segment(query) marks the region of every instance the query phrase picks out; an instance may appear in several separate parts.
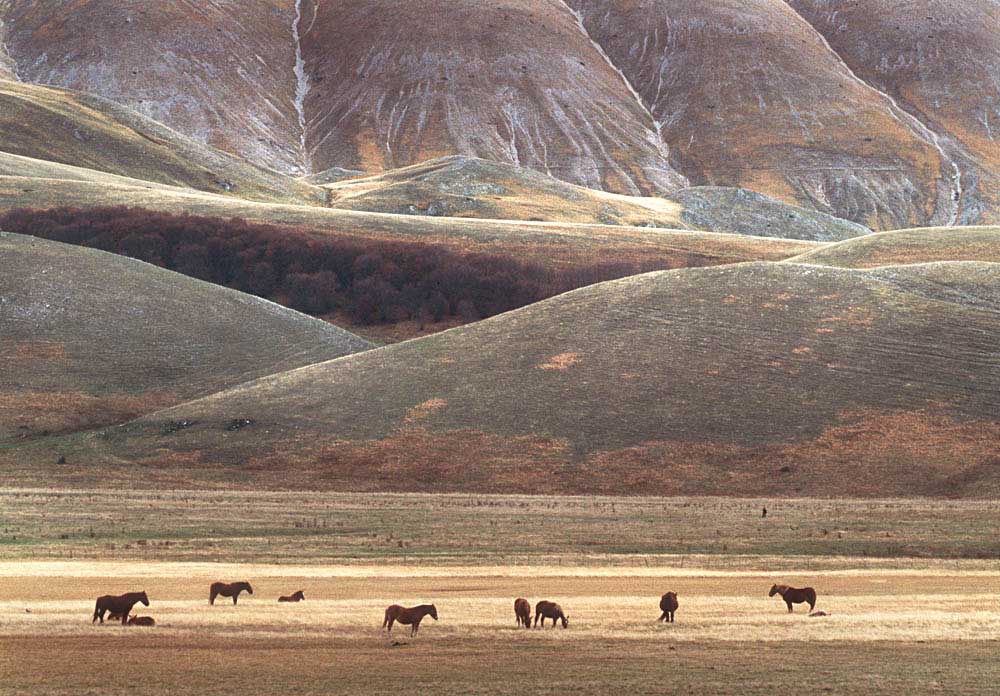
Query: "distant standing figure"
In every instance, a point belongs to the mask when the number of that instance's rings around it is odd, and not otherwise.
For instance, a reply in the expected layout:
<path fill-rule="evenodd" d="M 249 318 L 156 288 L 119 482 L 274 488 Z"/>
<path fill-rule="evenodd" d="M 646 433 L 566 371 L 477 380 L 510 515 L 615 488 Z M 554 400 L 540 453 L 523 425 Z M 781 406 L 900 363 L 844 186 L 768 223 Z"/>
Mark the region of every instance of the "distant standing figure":
<path fill-rule="evenodd" d="M 534 626 L 537 627 L 540 619 L 543 629 L 546 617 L 553 619 L 553 629 L 556 625 L 557 621 L 561 621 L 564 629 L 568 627 L 568 619 L 559 604 L 550 601 L 542 600 L 536 604 L 535 613 Z"/>
<path fill-rule="evenodd" d="M 764 507 L 762 509 L 762 518 L 766 518 L 767 514 L 767 509 L 768 508 Z"/>
<path fill-rule="evenodd" d="M 515 599 L 514 608 L 517 625 L 527 628 L 531 628 L 531 608 L 528 600 L 524 598 Z"/>
<path fill-rule="evenodd" d="M 676 593 L 672 592 L 666 592 L 661 598 L 659 605 L 662 613 L 658 620 L 673 623 L 674 621 L 674 613 L 679 606 Z"/>
<path fill-rule="evenodd" d="M 278 602 L 297 602 L 305 600 L 304 591 L 300 590 L 295 592 L 289 596 L 281 596 L 278 598 Z"/>
<path fill-rule="evenodd" d="M 772 597 L 776 594 L 780 594 L 786 603 L 789 613 L 793 613 L 793 604 L 804 603 L 808 603 L 811 611 L 814 609 L 817 597 L 815 590 L 811 587 L 801 588 L 795 588 L 785 585 L 774 584 L 771 589 L 768 596 Z"/>
<path fill-rule="evenodd" d="M 251 595 L 254 593 L 249 582 L 244 582 L 231 583 L 215 582 L 210 587 L 210 604 L 213 605 L 217 596 L 231 597 L 235 607 L 239 594 L 244 591 Z"/>

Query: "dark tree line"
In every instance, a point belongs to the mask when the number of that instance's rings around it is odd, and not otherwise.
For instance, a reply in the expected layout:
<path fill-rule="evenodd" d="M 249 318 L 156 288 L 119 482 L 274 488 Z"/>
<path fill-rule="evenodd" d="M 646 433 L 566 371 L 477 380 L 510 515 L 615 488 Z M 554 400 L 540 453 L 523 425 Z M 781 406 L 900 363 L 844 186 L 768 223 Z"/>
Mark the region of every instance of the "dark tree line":
<path fill-rule="evenodd" d="M 358 324 L 392 323 L 409 319 L 436 321 L 453 317 L 469 322 L 523 306 L 565 291 L 597 282 L 671 266 L 666 259 L 653 263 L 612 263 L 583 268 L 554 269 L 496 254 L 459 253 L 435 244 L 310 235 L 291 227 L 249 223 L 241 218 L 229 219 L 167 214 L 138 208 L 106 207 L 85 210 L 70 208 L 12 210 L 0 216 L 0 229 L 121 254 L 206 281 L 259 296 L 312 315 L 343 312 Z"/>

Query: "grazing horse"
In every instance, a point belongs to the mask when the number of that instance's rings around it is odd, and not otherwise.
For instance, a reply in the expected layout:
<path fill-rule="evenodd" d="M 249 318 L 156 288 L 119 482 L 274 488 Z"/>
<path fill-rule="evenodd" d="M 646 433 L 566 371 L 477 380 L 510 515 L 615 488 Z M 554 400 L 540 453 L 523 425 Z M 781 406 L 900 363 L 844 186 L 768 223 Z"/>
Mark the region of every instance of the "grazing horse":
<path fill-rule="evenodd" d="M 387 629 L 389 634 L 395 621 L 405 625 L 411 625 L 411 636 L 415 635 L 419 629 L 419 625 L 424 616 L 429 615 L 436 621 L 438 620 L 437 610 L 434 604 L 422 605 L 410 608 L 406 608 L 400 605 L 390 605 L 385 611 L 384 619 L 382 627 Z"/>
<path fill-rule="evenodd" d="M 526 598 L 517 598 L 514 603 L 514 608 L 517 626 L 531 627 L 531 609 L 530 604 Z"/>
<path fill-rule="evenodd" d="M 155 624 L 153 617 L 147 616 L 137 616 L 133 615 L 127 620 L 127 625 L 132 626 L 154 626 Z"/>
<path fill-rule="evenodd" d="M 300 590 L 289 596 L 281 596 L 278 598 L 278 602 L 297 602 L 305 600 L 304 591 Z"/>
<path fill-rule="evenodd" d="M 564 629 L 568 627 L 568 619 L 559 604 L 552 602 L 543 600 L 536 603 L 534 624 L 537 628 L 540 619 L 543 629 L 546 617 L 553 619 L 553 629 L 556 625 L 557 620 L 561 620 Z"/>
<path fill-rule="evenodd" d="M 210 604 L 213 605 L 217 596 L 231 597 L 236 606 L 238 597 L 241 592 L 245 591 L 252 596 L 253 592 L 250 583 L 246 582 L 225 583 L 221 582 L 215 582 L 210 587 Z"/>
<path fill-rule="evenodd" d="M 814 609 L 817 596 L 815 591 L 812 587 L 800 588 L 795 588 L 785 585 L 774 584 L 770 590 L 768 596 L 772 597 L 776 594 L 780 594 L 787 605 L 789 614 L 793 612 L 793 604 L 802 603 L 808 603 L 811 611 Z"/>
<path fill-rule="evenodd" d="M 661 598 L 659 605 L 662 613 L 658 620 L 673 623 L 674 621 L 674 613 L 679 606 L 676 593 L 672 592 L 666 592 Z"/>
<path fill-rule="evenodd" d="M 121 618 L 121 622 L 125 626 L 129 613 L 134 605 L 141 602 L 145 606 L 149 607 L 149 600 L 145 591 L 124 594 L 119 596 L 108 595 L 99 597 L 96 602 L 92 623 L 100 618 L 100 623 L 104 624 L 104 615 L 108 611 Z"/>

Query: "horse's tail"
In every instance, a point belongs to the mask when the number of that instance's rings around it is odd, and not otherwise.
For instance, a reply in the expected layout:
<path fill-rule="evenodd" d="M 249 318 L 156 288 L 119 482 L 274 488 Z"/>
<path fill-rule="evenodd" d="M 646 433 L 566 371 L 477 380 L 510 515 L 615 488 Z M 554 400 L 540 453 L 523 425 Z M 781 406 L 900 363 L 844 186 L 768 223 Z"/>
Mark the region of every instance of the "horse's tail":
<path fill-rule="evenodd" d="M 93 614 L 92 623 L 96 621 L 99 617 L 100 607 L 100 600 L 98 599 L 95 604 L 95 609 Z"/>
<path fill-rule="evenodd" d="M 816 602 L 817 598 L 817 594 L 813 588 L 807 588 L 807 599 L 809 603 L 810 607 L 811 612 L 815 607 Z"/>
<path fill-rule="evenodd" d="M 388 625 L 390 618 L 390 609 L 387 608 L 385 611 L 383 625 L 382 623 L 382 628 L 384 628 Z"/>
<path fill-rule="evenodd" d="M 210 595 L 209 599 L 210 605 L 214 605 L 214 600 L 217 596 L 217 589 L 214 584 L 210 588 Z"/>

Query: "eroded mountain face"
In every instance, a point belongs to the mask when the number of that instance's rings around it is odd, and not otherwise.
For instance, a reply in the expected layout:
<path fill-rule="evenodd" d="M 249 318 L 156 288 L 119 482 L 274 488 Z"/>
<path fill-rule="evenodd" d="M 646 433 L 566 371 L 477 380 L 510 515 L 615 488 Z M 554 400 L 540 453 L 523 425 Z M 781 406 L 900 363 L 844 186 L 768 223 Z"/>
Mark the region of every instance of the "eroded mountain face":
<path fill-rule="evenodd" d="M 893 98 L 903 108 L 935 133 L 952 169 L 953 185 L 959 222 L 997 221 L 1000 183 L 1000 4 L 994 0 L 924 0 L 913 4 L 875 0 L 862 3 L 839 0 L 793 0 L 789 3 L 823 36 L 858 76 Z"/>
<path fill-rule="evenodd" d="M 931 139 L 883 95 L 857 79 L 808 24 L 784 3 L 771 0 L 660 0 L 641 2 L 630 0 L 570 0 L 582 14 L 584 25 L 622 70 L 660 123 L 676 166 L 695 183 L 749 188 L 875 227 L 901 227 L 932 222 L 947 224 L 952 214 L 950 169 Z"/>
<path fill-rule="evenodd" d="M 204 143 L 238 154 L 256 163 L 289 172 L 301 171 L 300 129 L 295 106 L 295 43 L 292 30 L 295 16 L 295 0 L 217 0 L 193 2 L 181 0 L 89 0 L 39 3 L 32 0 L 8 0 L 0 5 L 0 16 L 5 26 L 5 44 L 19 76 L 24 81 L 61 86 L 100 95 L 130 107 Z"/>
<path fill-rule="evenodd" d="M 998 218 L 1000 170 L 1000 9 L 994 0 L 926 0 L 899 6 L 884 0 L 858 4 L 839 0 L 521 0 L 431 2 L 427 0 L 347 0 L 331 4 L 309 0 L 84 0 L 52 3 L 0 0 L 0 77 L 72 87 L 123 103 L 189 136 L 285 173 L 319 172 L 337 167 L 374 173 L 455 153 L 533 168 L 569 182 L 618 193 L 664 194 L 687 184 L 742 187 L 880 229 L 990 221 Z"/>
<path fill-rule="evenodd" d="M 380 171 L 454 153 L 527 166 L 577 184 L 623 193 L 660 193 L 683 186 L 684 180 L 669 165 L 667 148 L 659 138 L 650 115 L 579 25 L 574 14 L 559 0 L 523 0 L 432 2 L 380 0 L 352 0 L 314 5 L 312 14 L 305 11 L 302 42 L 311 87 L 305 102 L 308 127 L 307 143 L 314 169 L 334 166 Z"/>

